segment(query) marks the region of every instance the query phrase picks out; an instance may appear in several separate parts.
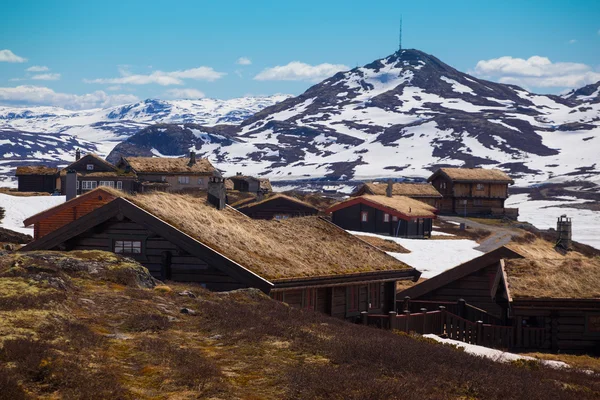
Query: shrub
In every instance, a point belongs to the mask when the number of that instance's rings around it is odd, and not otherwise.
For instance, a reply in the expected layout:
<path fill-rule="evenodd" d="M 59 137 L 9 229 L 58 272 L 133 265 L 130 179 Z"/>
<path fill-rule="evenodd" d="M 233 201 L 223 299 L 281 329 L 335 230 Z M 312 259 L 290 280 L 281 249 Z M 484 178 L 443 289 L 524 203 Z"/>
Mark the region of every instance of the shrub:
<path fill-rule="evenodd" d="M 17 378 L 8 370 L 0 366 L 0 400 L 23 400 L 28 398 L 28 397 L 19 384 Z"/>

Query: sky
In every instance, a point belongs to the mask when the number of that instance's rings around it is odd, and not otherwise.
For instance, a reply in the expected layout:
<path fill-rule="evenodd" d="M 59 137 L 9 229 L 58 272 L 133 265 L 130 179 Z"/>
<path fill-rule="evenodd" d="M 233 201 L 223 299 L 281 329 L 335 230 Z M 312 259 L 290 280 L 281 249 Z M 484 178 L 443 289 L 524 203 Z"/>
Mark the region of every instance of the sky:
<path fill-rule="evenodd" d="M 206 97 L 224 99 L 282 93 L 296 95 L 338 71 L 361 66 L 397 51 L 399 19 L 403 19 L 403 47 L 424 50 L 457 69 L 494 81 L 517 84 L 539 93 L 559 93 L 600 80 L 600 0 L 555 1 L 551 0 L 468 0 L 388 1 L 288 0 L 154 1 L 148 0 L 58 1 L 0 0 L 0 105 L 49 105 L 75 109 L 111 106 L 147 98 L 173 99 Z"/>

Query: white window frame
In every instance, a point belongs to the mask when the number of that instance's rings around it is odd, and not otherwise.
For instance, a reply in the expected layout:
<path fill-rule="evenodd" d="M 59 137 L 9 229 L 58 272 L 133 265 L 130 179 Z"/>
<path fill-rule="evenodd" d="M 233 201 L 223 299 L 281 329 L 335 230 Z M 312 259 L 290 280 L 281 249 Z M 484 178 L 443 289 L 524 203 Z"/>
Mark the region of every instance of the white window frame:
<path fill-rule="evenodd" d="M 199 177 L 197 180 L 198 185 L 202 186 L 204 183 L 204 182 L 203 178 Z"/>
<path fill-rule="evenodd" d="M 161 176 L 161 180 L 162 182 L 166 182 L 167 180 L 167 176 Z"/>
<path fill-rule="evenodd" d="M 446 182 L 441 182 L 440 184 L 440 188 L 442 189 L 446 189 Z"/>
<path fill-rule="evenodd" d="M 476 190 L 479 191 L 484 191 L 485 189 L 485 188 L 484 184 L 480 183 L 477 183 L 476 186 Z"/>
<path fill-rule="evenodd" d="M 368 211 L 361 211 L 361 222 L 368 222 Z"/>
<path fill-rule="evenodd" d="M 86 170 L 91 171 L 95 170 L 94 169 L 94 164 L 87 164 L 86 166 Z"/>
<path fill-rule="evenodd" d="M 124 182 L 120 181 L 117 181 L 116 183 L 116 187 L 118 190 L 122 190 L 122 183 Z"/>
<path fill-rule="evenodd" d="M 384 213 L 383 218 L 383 222 L 387 223 L 390 222 L 390 214 L 386 213 Z"/>
<path fill-rule="evenodd" d="M 80 181 L 78 180 L 76 180 L 76 189 L 79 190 L 80 188 Z"/>
<path fill-rule="evenodd" d="M 97 188 L 97 181 L 82 181 L 82 185 L 81 186 L 82 190 L 92 190 Z"/>
<path fill-rule="evenodd" d="M 114 188 L 115 184 L 115 182 L 113 181 L 100 181 L 98 186 L 102 186 Z"/>
<path fill-rule="evenodd" d="M 393 222 L 397 222 L 398 221 L 398 217 L 397 216 L 393 216 L 392 219 Z"/>
<path fill-rule="evenodd" d="M 119 254 L 137 255 L 142 254 L 142 240 L 116 240 L 114 242 L 113 249 L 114 253 Z"/>
<path fill-rule="evenodd" d="M 190 180 L 189 181 L 189 176 L 178 176 L 178 183 L 181 184 L 189 184 Z"/>

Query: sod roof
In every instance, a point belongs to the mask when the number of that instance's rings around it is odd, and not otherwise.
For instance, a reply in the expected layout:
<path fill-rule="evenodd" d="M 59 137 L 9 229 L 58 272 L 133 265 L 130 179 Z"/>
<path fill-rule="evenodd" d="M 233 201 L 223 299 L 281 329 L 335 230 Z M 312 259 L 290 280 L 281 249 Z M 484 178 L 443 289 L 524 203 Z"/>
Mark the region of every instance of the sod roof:
<path fill-rule="evenodd" d="M 503 171 L 496 169 L 472 168 L 441 168 L 432 175 L 429 179 L 430 182 L 436 175 L 443 174 L 453 181 L 460 182 L 482 182 L 505 183 L 514 183 L 514 181 Z"/>
<path fill-rule="evenodd" d="M 270 280 L 297 278 L 308 278 L 366 272 L 402 270 L 408 270 L 412 268 L 357 238 L 329 222 L 317 217 L 302 217 L 279 221 L 275 220 L 253 220 L 231 208 L 220 211 L 190 195 L 155 192 L 149 194 L 127 195 L 123 196 L 136 205 L 259 275 Z"/>
<path fill-rule="evenodd" d="M 15 175 L 17 176 L 32 175 L 56 175 L 58 172 L 58 168 L 36 165 L 32 165 L 28 166 L 21 166 L 17 167 Z"/>
<path fill-rule="evenodd" d="M 314 206 L 301 200 L 283 194 L 277 193 L 278 194 L 265 195 L 262 200 L 256 201 L 252 201 L 252 199 L 245 199 L 235 203 L 230 206 L 239 209 L 244 209 L 249 208 L 272 201 L 279 199 L 284 199 L 315 210 L 315 211 L 319 211 Z"/>
<path fill-rule="evenodd" d="M 167 174 L 171 173 L 188 174 L 199 174 L 210 175 L 217 171 L 207 158 L 198 158 L 195 164 L 189 165 L 189 157 L 181 158 L 153 157 L 124 157 L 125 162 L 138 174 L 149 173 L 153 173 L 158 174 L 163 173 Z"/>
<path fill-rule="evenodd" d="M 344 201 L 335 204 L 326 211 L 331 212 L 354 205 L 354 204 L 361 203 L 395 214 L 399 214 L 404 217 L 415 218 L 436 218 L 436 208 L 418 200 L 403 196 L 396 196 L 390 197 L 378 195 L 361 195 L 363 196 L 352 197 Z"/>
<path fill-rule="evenodd" d="M 404 196 L 416 198 L 417 197 L 428 197 L 441 198 L 442 196 L 434 186 L 429 183 L 394 183 L 392 186 L 392 196 Z M 387 183 L 382 183 L 373 182 L 363 184 L 356 192 L 358 195 L 363 194 L 380 195 L 385 196 L 387 189 Z"/>

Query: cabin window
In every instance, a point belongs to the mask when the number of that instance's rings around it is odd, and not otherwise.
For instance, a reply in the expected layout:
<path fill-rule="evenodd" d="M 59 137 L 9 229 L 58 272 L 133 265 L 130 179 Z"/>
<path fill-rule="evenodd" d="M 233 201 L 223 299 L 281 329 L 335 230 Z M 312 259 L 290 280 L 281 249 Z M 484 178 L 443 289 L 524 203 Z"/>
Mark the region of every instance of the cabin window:
<path fill-rule="evenodd" d="M 120 190 L 122 189 L 122 183 L 124 182 L 120 181 L 117 181 L 116 184 L 116 188 Z"/>
<path fill-rule="evenodd" d="M 393 222 L 397 222 L 398 221 L 398 217 L 397 216 L 393 216 L 392 219 Z"/>
<path fill-rule="evenodd" d="M 362 211 L 361 214 L 361 222 L 368 222 L 368 212 L 366 211 Z"/>
<path fill-rule="evenodd" d="M 439 189 L 446 189 L 446 182 L 441 182 L 439 187 L 441 188 Z"/>
<path fill-rule="evenodd" d="M 78 179 L 76 182 L 76 188 L 78 191 L 80 187 L 80 183 Z"/>
<path fill-rule="evenodd" d="M 189 176 L 179 176 L 178 179 L 179 184 L 189 184 L 190 180 L 189 181 Z"/>
<path fill-rule="evenodd" d="M 316 308 L 316 289 L 312 288 L 308 288 L 303 290 L 302 308 L 306 309 L 307 310 L 315 310 Z"/>
<path fill-rule="evenodd" d="M 97 182 L 95 181 L 82 181 L 82 190 L 91 190 L 97 188 Z"/>
<path fill-rule="evenodd" d="M 204 183 L 203 178 L 198 178 L 197 182 L 198 184 L 198 185 L 202 186 Z"/>
<path fill-rule="evenodd" d="M 289 219 L 290 217 L 290 215 L 286 214 L 275 214 L 274 217 L 274 219 L 279 220 Z"/>
<path fill-rule="evenodd" d="M 359 286 L 353 285 L 355 286 L 351 286 L 347 287 L 347 311 L 350 312 L 358 312 L 359 310 L 360 298 L 360 286 Z"/>
<path fill-rule="evenodd" d="M 386 213 L 384 213 L 383 218 L 383 222 L 387 222 L 386 223 L 390 221 L 390 215 Z"/>
<path fill-rule="evenodd" d="M 120 254 L 141 254 L 141 241 L 114 241 L 114 252 Z"/>
<path fill-rule="evenodd" d="M 90 171 L 94 170 L 94 165 L 92 164 L 87 164 L 86 167 L 87 170 Z"/>
<path fill-rule="evenodd" d="M 167 177 L 165 176 L 161 176 L 161 180 L 162 182 L 166 182 L 167 181 Z"/>
<path fill-rule="evenodd" d="M 100 181 L 99 184 L 99 186 L 104 186 L 114 188 L 114 181 Z"/>
<path fill-rule="evenodd" d="M 478 183 L 476 186 L 476 190 L 479 191 L 483 191 L 484 189 L 484 184 Z"/>
<path fill-rule="evenodd" d="M 373 283 L 368 285 L 369 295 L 369 309 L 377 309 L 381 308 L 381 284 L 379 283 Z"/>
<path fill-rule="evenodd" d="M 272 298 L 275 300 L 279 301 L 284 302 L 284 292 L 282 291 L 278 292 L 273 292 L 272 294 Z"/>
<path fill-rule="evenodd" d="M 482 204 L 482 200 L 480 199 L 474 199 L 473 202 L 474 205 L 477 206 L 481 206 Z"/>

